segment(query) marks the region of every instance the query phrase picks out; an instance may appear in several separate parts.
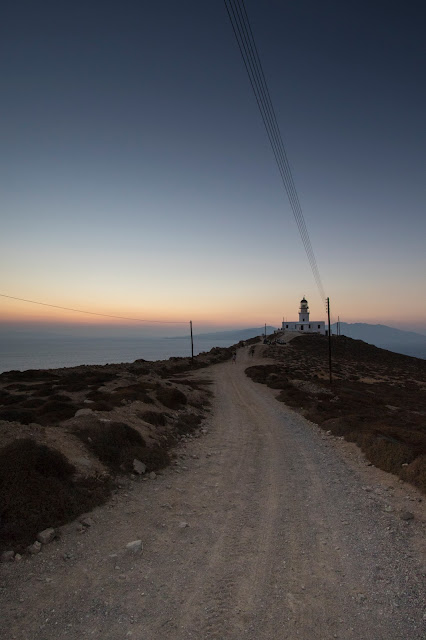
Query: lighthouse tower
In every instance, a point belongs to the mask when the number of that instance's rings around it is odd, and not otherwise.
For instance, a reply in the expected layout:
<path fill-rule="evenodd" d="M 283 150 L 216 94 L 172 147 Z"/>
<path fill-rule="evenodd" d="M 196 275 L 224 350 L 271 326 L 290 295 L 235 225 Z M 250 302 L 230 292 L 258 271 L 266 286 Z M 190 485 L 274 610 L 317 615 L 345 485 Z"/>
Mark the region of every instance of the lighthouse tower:
<path fill-rule="evenodd" d="M 307 300 L 306 300 L 304 296 L 300 303 L 299 316 L 299 321 L 300 323 L 309 322 L 309 309 Z"/>

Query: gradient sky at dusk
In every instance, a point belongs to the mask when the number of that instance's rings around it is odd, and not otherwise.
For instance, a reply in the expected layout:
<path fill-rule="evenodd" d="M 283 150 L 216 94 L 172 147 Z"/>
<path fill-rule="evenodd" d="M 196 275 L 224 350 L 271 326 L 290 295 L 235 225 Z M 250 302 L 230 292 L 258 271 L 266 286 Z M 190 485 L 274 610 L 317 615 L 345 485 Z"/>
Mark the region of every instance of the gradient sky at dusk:
<path fill-rule="evenodd" d="M 153 2 L 20 2 L 7 2 L 1 18 L 0 180 L 1 184 L 0 293 L 103 313 L 160 320 L 192 320 L 199 326 L 257 326 L 265 322 L 278 326 L 283 317 L 296 319 L 300 297 L 307 296 L 313 317 L 323 320 L 325 314 L 222 0 L 192 0 Z M 246 0 L 246 5 L 326 294 L 330 296 L 333 315 L 347 322 L 381 323 L 426 332 L 426 214 L 426 74 L 425 3 L 384 0 L 328 1 Z M 0 298 L 2 320 L 93 322 L 97 319 Z"/>

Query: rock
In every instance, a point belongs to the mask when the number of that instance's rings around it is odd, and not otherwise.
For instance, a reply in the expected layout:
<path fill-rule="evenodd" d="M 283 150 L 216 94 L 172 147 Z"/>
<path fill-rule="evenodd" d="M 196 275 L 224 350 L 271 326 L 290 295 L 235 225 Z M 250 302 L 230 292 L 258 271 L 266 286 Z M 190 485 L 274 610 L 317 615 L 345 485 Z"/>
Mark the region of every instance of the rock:
<path fill-rule="evenodd" d="M 94 525 L 95 524 L 94 520 L 90 517 L 87 516 L 80 519 L 80 523 L 85 527 L 88 528 Z"/>
<path fill-rule="evenodd" d="M 413 520 L 414 518 L 414 514 L 412 513 L 407 511 L 403 511 L 400 515 L 400 518 L 405 521 Z"/>
<path fill-rule="evenodd" d="M 92 463 L 89 458 L 85 457 L 78 457 L 73 459 L 72 458 L 72 462 L 78 465 L 85 466 L 83 467 L 88 468 L 92 467 Z"/>
<path fill-rule="evenodd" d="M 89 415 L 93 414 L 93 410 L 89 408 L 85 408 L 77 410 L 74 416 L 75 417 L 77 417 Z"/>
<path fill-rule="evenodd" d="M 188 528 L 189 526 L 190 525 L 186 522 L 183 521 L 179 523 L 179 528 Z"/>
<path fill-rule="evenodd" d="M 37 534 L 37 540 L 42 544 L 49 544 L 55 538 L 56 534 L 55 529 L 51 528 L 48 528 Z"/>
<path fill-rule="evenodd" d="M 385 505 L 384 511 L 387 512 L 392 512 L 393 510 L 392 506 L 388 505 L 386 507 Z"/>
<path fill-rule="evenodd" d="M 142 541 L 140 540 L 136 540 L 126 544 L 126 550 L 132 553 L 137 553 L 142 552 L 143 546 Z"/>
<path fill-rule="evenodd" d="M 33 555 L 37 554 L 41 551 L 42 545 L 39 541 L 35 541 L 33 544 L 28 546 L 27 549 L 29 553 Z"/>
<path fill-rule="evenodd" d="M 146 465 L 137 459 L 134 459 L 133 462 L 133 468 L 134 472 L 140 475 L 144 474 L 146 471 Z"/>
<path fill-rule="evenodd" d="M 4 563 L 8 562 L 12 562 L 14 559 L 14 555 L 15 555 L 13 550 L 7 550 L 2 553 L 0 557 L 0 562 Z"/>
<path fill-rule="evenodd" d="M 22 560 L 22 555 L 18 553 L 17 553 L 14 558 L 15 562 L 16 560 L 17 562 Z"/>
<path fill-rule="evenodd" d="M 155 479 L 157 476 L 158 475 L 154 472 L 150 472 L 149 477 L 151 479 Z"/>

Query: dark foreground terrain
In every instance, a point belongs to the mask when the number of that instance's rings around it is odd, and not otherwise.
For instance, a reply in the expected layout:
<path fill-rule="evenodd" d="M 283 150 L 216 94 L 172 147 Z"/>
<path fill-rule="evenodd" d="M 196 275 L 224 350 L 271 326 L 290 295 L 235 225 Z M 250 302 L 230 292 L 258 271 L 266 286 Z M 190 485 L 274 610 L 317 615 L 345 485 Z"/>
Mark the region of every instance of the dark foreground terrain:
<path fill-rule="evenodd" d="M 231 349 L 216 348 L 195 358 L 174 358 L 153 363 L 140 360 L 132 364 L 88 366 L 50 370 L 11 371 L 0 375 L 0 551 L 7 549 L 23 552 L 42 529 L 63 525 L 107 500 L 117 485 L 119 476 L 134 474 L 147 476 L 168 465 L 173 455 L 173 446 L 197 430 L 210 407 L 208 383 L 202 377 L 203 367 L 231 358 Z M 187 374 L 199 371 L 201 375 L 188 379 Z"/>

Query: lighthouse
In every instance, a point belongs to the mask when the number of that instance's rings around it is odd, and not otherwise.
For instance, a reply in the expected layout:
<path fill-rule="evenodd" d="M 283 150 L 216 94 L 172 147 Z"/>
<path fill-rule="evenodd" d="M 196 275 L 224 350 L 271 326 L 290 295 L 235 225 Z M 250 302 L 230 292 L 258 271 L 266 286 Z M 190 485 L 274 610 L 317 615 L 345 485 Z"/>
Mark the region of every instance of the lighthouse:
<path fill-rule="evenodd" d="M 300 303 L 299 316 L 299 323 L 309 323 L 309 308 L 307 300 L 303 297 Z"/>
<path fill-rule="evenodd" d="M 283 321 L 282 326 L 282 330 L 288 332 L 300 332 L 304 334 L 309 333 L 307 334 L 316 333 L 322 335 L 326 335 L 325 326 L 325 322 L 321 320 L 310 320 L 310 315 L 308 303 L 304 296 L 300 302 L 299 313 L 299 321 Z"/>

